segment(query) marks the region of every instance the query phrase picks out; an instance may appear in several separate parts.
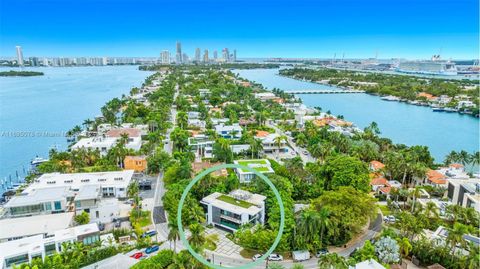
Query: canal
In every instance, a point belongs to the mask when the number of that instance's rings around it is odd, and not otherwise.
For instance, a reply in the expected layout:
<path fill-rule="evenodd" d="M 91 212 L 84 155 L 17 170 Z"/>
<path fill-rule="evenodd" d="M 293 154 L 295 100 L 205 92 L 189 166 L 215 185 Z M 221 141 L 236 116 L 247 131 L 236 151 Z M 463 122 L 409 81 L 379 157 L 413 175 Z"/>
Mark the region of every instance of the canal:
<path fill-rule="evenodd" d="M 378 124 L 383 136 L 391 139 L 396 143 L 402 143 L 408 145 L 423 145 L 428 146 L 436 162 L 442 162 L 447 154 L 451 151 L 465 150 L 471 153 L 479 150 L 479 119 L 471 116 L 456 113 L 432 112 L 431 108 L 411 105 L 405 103 L 385 101 L 376 96 L 365 94 L 306 94 L 298 95 L 306 105 L 313 107 L 321 107 L 324 112 L 330 110 L 333 115 L 343 115 L 345 119 L 353 122 L 360 128 L 364 128 L 374 121 Z M 285 91 L 308 89 L 317 89 L 330 90 L 334 87 L 278 76 L 278 69 L 252 69 L 248 70 L 232 70 L 242 77 L 262 84 L 268 89 L 278 88 Z"/>

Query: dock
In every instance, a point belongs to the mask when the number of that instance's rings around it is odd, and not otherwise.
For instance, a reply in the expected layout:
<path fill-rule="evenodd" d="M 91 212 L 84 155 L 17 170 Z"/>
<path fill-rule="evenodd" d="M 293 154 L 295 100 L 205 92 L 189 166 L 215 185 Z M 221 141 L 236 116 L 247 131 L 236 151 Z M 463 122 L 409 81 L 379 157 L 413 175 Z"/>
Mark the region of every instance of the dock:
<path fill-rule="evenodd" d="M 290 91 L 285 91 L 285 93 L 296 94 L 352 94 L 365 93 L 365 91 L 359 90 L 294 90 Z"/>

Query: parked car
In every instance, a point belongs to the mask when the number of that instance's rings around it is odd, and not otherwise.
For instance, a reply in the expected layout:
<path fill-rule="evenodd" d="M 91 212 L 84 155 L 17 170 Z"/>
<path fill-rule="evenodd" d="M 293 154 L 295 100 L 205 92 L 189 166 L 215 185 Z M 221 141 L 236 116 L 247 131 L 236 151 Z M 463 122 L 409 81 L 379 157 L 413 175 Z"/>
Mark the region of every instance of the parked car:
<path fill-rule="evenodd" d="M 98 222 L 98 227 L 100 231 L 104 231 L 105 229 L 105 224 L 104 224 L 100 222 Z"/>
<path fill-rule="evenodd" d="M 155 252 L 159 250 L 159 246 L 157 245 L 156 245 L 146 248 L 145 253 L 148 254 Z"/>
<path fill-rule="evenodd" d="M 269 255 L 268 260 L 271 261 L 281 261 L 283 260 L 283 256 L 275 253 L 273 253 Z"/>
<path fill-rule="evenodd" d="M 135 259 L 139 259 L 143 257 L 143 252 L 137 252 L 132 255 L 130 257 Z"/>
<path fill-rule="evenodd" d="M 148 237 L 152 237 L 156 235 L 158 233 L 154 230 L 150 230 L 148 231 L 147 231 L 142 234 L 142 238 Z"/>
<path fill-rule="evenodd" d="M 389 216 L 384 216 L 384 218 L 383 219 L 385 223 L 395 223 L 396 219 L 393 215 L 387 215 Z"/>
<path fill-rule="evenodd" d="M 115 220 L 114 223 L 114 227 L 116 228 L 120 228 L 121 226 L 121 221 L 119 220 Z"/>
<path fill-rule="evenodd" d="M 253 261 L 255 261 L 260 258 L 263 254 L 255 254 L 252 258 Z"/>
<path fill-rule="evenodd" d="M 294 262 L 304 261 L 310 259 L 310 253 L 306 250 L 300 250 L 298 251 L 293 251 L 292 253 L 292 257 Z"/>
<path fill-rule="evenodd" d="M 330 252 L 326 249 L 322 249 L 322 250 L 317 251 L 316 256 L 318 258 L 321 256 L 328 254 Z"/>

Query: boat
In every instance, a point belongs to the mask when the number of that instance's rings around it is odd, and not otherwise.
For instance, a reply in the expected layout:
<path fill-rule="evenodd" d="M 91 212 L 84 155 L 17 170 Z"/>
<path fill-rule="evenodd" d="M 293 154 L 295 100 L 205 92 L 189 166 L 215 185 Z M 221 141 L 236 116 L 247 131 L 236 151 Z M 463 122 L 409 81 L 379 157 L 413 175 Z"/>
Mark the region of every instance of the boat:
<path fill-rule="evenodd" d="M 445 108 L 443 107 L 437 106 L 433 106 L 432 109 L 432 111 L 437 112 L 441 112 L 445 111 Z"/>
<path fill-rule="evenodd" d="M 444 107 L 444 111 L 447 112 L 457 112 L 459 111 L 455 108 L 446 107 L 445 109 Z"/>
<path fill-rule="evenodd" d="M 382 100 L 389 101 L 400 101 L 400 98 L 399 97 L 388 95 L 390 96 L 385 96 L 381 97 Z"/>
<path fill-rule="evenodd" d="M 41 165 L 40 164 L 48 161 L 48 159 L 45 159 L 37 156 L 37 157 L 34 158 L 30 163 L 32 167 L 33 168 L 35 168 L 39 166 L 37 165 Z"/>
<path fill-rule="evenodd" d="M 440 55 L 433 55 L 431 60 L 417 61 L 407 61 L 399 63 L 399 64 L 396 70 L 397 72 L 411 74 L 434 75 L 450 76 L 454 76 L 458 75 L 457 67 L 454 62 L 442 60 L 440 59 Z"/>

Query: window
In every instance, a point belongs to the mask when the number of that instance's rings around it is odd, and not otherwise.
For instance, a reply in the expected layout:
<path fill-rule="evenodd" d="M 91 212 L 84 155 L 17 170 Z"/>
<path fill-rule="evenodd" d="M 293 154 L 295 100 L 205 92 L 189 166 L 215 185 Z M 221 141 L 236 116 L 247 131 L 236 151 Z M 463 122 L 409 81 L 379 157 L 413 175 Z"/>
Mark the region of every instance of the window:
<path fill-rule="evenodd" d="M 61 210 L 62 209 L 61 202 L 60 201 L 56 201 L 55 200 L 54 205 L 55 210 Z"/>
<path fill-rule="evenodd" d="M 51 203 L 52 202 L 48 202 L 44 203 L 44 210 L 47 211 L 51 211 L 52 208 Z"/>
<path fill-rule="evenodd" d="M 82 179 L 81 182 L 85 182 L 83 183 L 88 182 L 91 180 L 89 179 Z"/>
<path fill-rule="evenodd" d="M 64 183 L 73 183 L 73 180 L 65 180 Z"/>
<path fill-rule="evenodd" d="M 104 182 L 107 180 L 104 178 L 100 178 L 99 177 L 98 182 Z"/>
<path fill-rule="evenodd" d="M 96 211 L 96 217 L 98 220 L 99 216 L 99 211 Z"/>
<path fill-rule="evenodd" d="M 56 181 L 48 181 L 45 183 L 50 184 L 56 184 Z"/>
<path fill-rule="evenodd" d="M 76 208 L 80 208 L 81 206 L 81 202 L 79 201 L 75 201 L 75 206 Z"/>
<path fill-rule="evenodd" d="M 113 179 L 116 181 L 121 181 L 124 179 L 121 177 L 117 177 Z"/>

